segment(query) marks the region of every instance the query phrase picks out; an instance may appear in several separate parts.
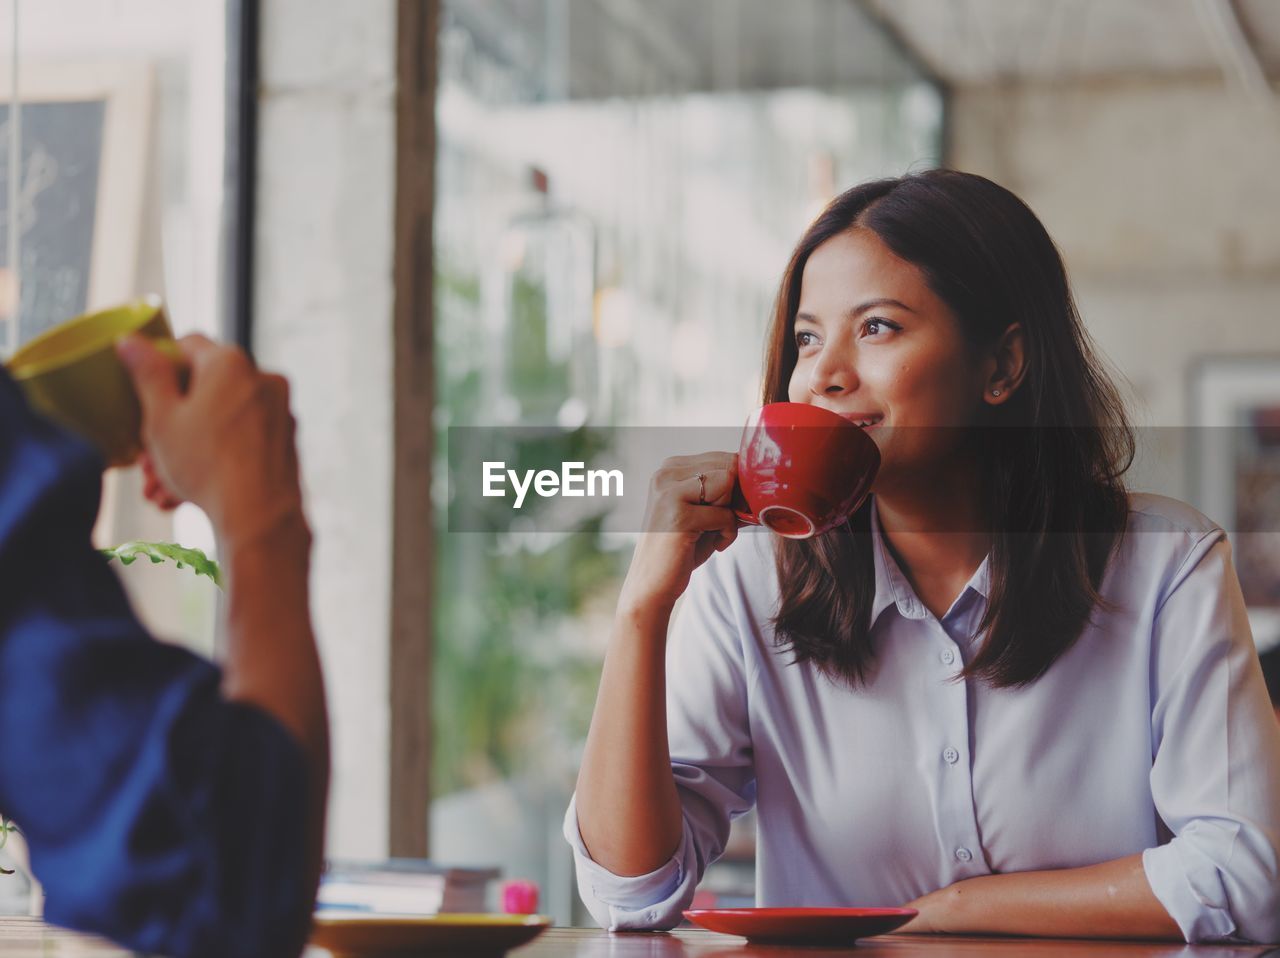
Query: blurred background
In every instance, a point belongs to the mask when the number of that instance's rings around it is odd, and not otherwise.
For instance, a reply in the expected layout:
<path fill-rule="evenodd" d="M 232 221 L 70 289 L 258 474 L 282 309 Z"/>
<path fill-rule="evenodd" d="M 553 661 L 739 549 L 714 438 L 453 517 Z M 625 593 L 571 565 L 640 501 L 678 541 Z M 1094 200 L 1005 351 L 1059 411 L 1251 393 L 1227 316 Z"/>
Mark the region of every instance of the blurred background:
<path fill-rule="evenodd" d="M 836 192 L 869 178 L 946 165 L 987 175 L 1019 194 L 1039 215 L 1063 251 L 1087 327 L 1123 377 L 1144 444 L 1133 485 L 1189 500 L 1230 529 L 1260 648 L 1280 641 L 1280 44 L 1280 4 L 1262 0 L 238 0 L 0 0 L 0 314 L 6 353 L 56 321 L 150 291 L 165 296 L 176 329 L 232 337 L 291 378 L 315 542 L 314 606 L 331 693 L 335 756 L 329 854 L 356 861 L 421 855 L 537 881 L 544 909 L 563 923 L 583 920 L 560 822 L 574 780 L 616 592 L 632 543 L 592 521 L 565 535 L 449 533 L 443 463 L 449 425 L 736 425 L 758 400 L 762 331 L 787 254 L 808 222 Z M 217 589 L 179 569 L 135 564 L 122 573 L 140 611 L 158 633 L 211 652 L 216 644 Z M 139 505 L 137 475 L 116 471 L 107 481 L 99 542 L 164 538 L 215 551 L 207 525 L 195 509 L 164 516 Z M 751 900 L 752 825 L 745 819 L 702 889 L 707 902 Z"/>

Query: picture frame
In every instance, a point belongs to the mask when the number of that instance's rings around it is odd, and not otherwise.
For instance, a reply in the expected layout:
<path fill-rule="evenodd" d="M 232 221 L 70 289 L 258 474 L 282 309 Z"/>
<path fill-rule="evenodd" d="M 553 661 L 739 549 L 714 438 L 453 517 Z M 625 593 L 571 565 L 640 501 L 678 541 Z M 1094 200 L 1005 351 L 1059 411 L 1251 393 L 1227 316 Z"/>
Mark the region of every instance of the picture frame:
<path fill-rule="evenodd" d="M 10 296 L 0 298 L 0 318 L 18 320 L 16 346 L 66 318 L 128 300 L 137 293 L 150 169 L 155 84 L 151 65 L 144 61 L 22 61 L 19 72 L 20 126 L 22 161 L 18 194 L 19 260 L 15 265 L 9 252 L 9 131 L 12 103 L 0 99 L 0 267 Z"/>
<path fill-rule="evenodd" d="M 1191 486 L 1196 506 L 1227 530 L 1256 643 L 1262 651 L 1280 644 L 1280 355 L 1263 356 L 1205 356 L 1193 365 L 1190 376 Z"/>

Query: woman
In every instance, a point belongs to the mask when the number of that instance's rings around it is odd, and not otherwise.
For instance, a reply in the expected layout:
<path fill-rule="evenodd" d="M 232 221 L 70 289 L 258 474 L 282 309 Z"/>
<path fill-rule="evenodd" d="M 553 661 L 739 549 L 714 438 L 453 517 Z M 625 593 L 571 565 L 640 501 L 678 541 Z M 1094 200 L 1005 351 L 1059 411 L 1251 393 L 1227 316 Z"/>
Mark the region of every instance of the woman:
<path fill-rule="evenodd" d="M 667 460 L 652 482 L 645 529 L 624 584 L 566 834 L 576 851 L 580 892 L 596 919 L 615 928 L 673 927 L 707 865 L 723 850 L 731 818 L 758 806 L 757 901 L 762 906 L 899 906 L 920 910 L 905 931 L 1280 941 L 1280 729 L 1272 719 L 1224 532 L 1185 504 L 1123 490 L 1134 442 L 1118 394 L 1089 348 L 1055 247 L 1034 214 L 1007 190 L 972 174 L 936 171 L 858 186 L 837 198 L 802 238 L 781 284 L 766 362 L 765 400 L 813 403 L 867 425 L 883 456 L 871 497 L 844 529 L 804 542 L 755 531 L 738 542 L 730 503 L 736 459 L 727 452 Z M 685 605 L 668 642 L 672 608 L 687 589 Z"/>

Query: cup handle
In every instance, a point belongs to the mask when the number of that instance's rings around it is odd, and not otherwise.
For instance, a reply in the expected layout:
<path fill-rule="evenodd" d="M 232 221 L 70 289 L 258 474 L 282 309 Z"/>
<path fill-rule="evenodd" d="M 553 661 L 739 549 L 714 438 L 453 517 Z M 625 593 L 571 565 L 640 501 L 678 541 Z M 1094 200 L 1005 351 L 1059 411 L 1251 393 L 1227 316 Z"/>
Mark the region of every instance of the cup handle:
<path fill-rule="evenodd" d="M 751 509 L 743 494 L 740 484 L 736 483 L 730 505 L 740 523 L 747 525 L 761 525 L 759 519 Z"/>

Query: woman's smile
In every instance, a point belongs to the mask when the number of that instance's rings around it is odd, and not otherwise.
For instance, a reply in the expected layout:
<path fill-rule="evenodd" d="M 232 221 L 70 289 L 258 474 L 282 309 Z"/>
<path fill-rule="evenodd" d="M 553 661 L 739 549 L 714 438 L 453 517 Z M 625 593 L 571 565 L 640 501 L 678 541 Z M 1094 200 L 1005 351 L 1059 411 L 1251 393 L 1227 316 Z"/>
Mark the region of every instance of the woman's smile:
<path fill-rule="evenodd" d="M 836 411 L 838 415 L 867 431 L 874 429 L 882 423 L 884 418 L 882 414 L 878 413 L 870 413 L 860 412 L 848 413 Z"/>

